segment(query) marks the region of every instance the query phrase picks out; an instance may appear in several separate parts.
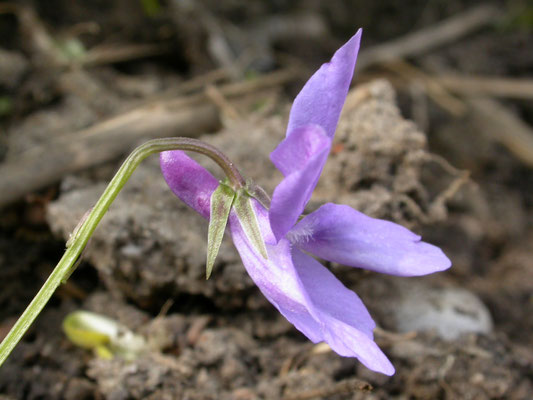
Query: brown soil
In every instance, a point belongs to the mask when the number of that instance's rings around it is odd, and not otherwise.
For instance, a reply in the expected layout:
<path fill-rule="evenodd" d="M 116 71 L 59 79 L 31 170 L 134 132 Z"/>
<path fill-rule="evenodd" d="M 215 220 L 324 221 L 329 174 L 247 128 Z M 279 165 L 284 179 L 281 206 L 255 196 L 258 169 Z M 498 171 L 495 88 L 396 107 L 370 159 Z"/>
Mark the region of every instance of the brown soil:
<path fill-rule="evenodd" d="M 353 359 L 341 358 L 323 346 L 310 343 L 265 300 L 247 275 L 229 237 L 224 240 L 211 279 L 205 281 L 206 222 L 171 194 L 160 173 L 157 157 L 150 158 L 138 168 L 94 234 L 82 262 L 67 284 L 62 286 L 0 371 L 0 399 L 393 399 L 529 399 L 533 393 L 533 267 L 531 254 L 533 210 L 531 166 L 484 131 L 470 108 L 458 116 L 432 96 L 420 96 L 413 83 L 397 78 L 403 74 L 380 65 L 365 69 L 346 102 L 331 155 L 306 212 L 326 202 L 347 204 L 372 216 L 400 222 L 442 248 L 454 263 L 447 272 L 416 279 L 390 277 L 328 263 L 337 276 L 361 296 L 379 326 L 375 338 L 398 370 L 391 378 L 369 371 Z M 458 1 L 398 8 L 391 2 L 371 6 L 350 2 L 217 2 L 143 1 L 77 2 L 34 0 L 0 12 L 0 127 L 0 157 L 6 165 L 35 147 L 66 137 L 146 103 L 205 92 L 206 82 L 183 90 L 199 75 L 214 87 L 291 65 L 311 73 L 360 24 L 366 28 L 363 49 L 463 12 L 472 2 Z M 106 163 L 64 175 L 58 181 L 3 208 L 0 218 L 0 337 L 4 336 L 60 258 L 65 242 L 83 214 L 95 203 L 122 160 L 123 154 Z M 222 128 L 200 137 L 223 150 L 247 176 L 271 193 L 281 177 L 267 157 L 283 136 L 291 99 L 304 80 L 293 80 L 289 83 L 231 98 L 211 96 L 204 103 L 215 104 Z M 528 77 L 533 69 L 531 21 L 521 17 L 532 9 L 518 1 L 508 3 L 503 21 L 407 60 L 430 75 L 442 71 L 464 74 Z M 75 347 L 60 330 L 63 318 L 78 308 L 105 314 L 147 339 L 148 349 L 133 361 L 98 358 L 93 352 Z M 503 99 L 497 103 L 526 124 L 533 123 L 532 101 Z M 113 50 L 84 67 L 72 66 L 76 56 L 105 44 Z M 119 49 L 138 44 L 161 45 L 156 52 L 145 47 L 124 57 Z M 230 71 L 214 82 L 204 73 L 223 67 Z M 214 51 L 209 41 L 223 37 L 228 47 Z M 227 65 L 224 54 L 242 61 Z M 208 162 L 204 164 L 216 174 L 218 169 Z"/>

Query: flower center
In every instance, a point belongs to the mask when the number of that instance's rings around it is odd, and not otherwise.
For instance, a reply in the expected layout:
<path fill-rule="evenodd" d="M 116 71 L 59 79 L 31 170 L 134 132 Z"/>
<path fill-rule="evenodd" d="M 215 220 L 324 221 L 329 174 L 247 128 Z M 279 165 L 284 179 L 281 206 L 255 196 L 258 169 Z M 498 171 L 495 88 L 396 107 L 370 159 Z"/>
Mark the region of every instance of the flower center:
<path fill-rule="evenodd" d="M 298 244 L 308 242 L 313 235 L 313 230 L 311 226 L 307 225 L 308 226 L 299 226 L 301 227 L 295 226 L 289 231 L 286 236 L 289 241 L 293 244 Z"/>

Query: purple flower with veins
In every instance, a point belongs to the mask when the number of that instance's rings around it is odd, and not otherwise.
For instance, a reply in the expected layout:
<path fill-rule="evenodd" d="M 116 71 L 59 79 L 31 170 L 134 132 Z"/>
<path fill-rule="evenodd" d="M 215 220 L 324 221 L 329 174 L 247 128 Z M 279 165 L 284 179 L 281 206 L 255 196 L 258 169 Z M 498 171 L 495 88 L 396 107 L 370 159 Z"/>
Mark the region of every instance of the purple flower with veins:
<path fill-rule="evenodd" d="M 345 205 L 327 204 L 300 219 L 302 213 L 316 185 L 330 150 L 333 137 L 352 77 L 359 48 L 361 33 L 361 29 L 346 44 L 337 51 L 330 62 L 323 65 L 309 80 L 296 98 L 291 109 L 286 137 L 271 154 L 271 160 L 285 177 L 275 189 L 269 210 L 253 198 L 252 204 L 268 257 L 264 257 L 251 241 L 234 209 L 229 213 L 229 225 L 233 241 L 249 274 L 264 295 L 291 323 L 314 343 L 326 342 L 338 355 L 357 358 L 369 369 L 388 375 L 394 374 L 394 367 L 373 340 L 374 322 L 359 297 L 345 286 L 325 267 L 308 254 L 333 262 L 399 276 L 418 276 L 444 270 L 450 267 L 451 263 L 438 247 L 421 241 L 420 236 L 397 224 L 369 217 Z M 220 184 L 208 171 L 180 151 L 170 151 L 161 154 L 161 167 L 166 181 L 175 194 L 204 217 L 209 219 L 211 196 Z"/>

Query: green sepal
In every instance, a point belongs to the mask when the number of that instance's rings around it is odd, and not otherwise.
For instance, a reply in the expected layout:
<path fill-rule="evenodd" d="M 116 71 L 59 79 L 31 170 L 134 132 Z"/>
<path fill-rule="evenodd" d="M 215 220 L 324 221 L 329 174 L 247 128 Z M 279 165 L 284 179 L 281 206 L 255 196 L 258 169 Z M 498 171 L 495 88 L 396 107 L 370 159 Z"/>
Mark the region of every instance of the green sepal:
<path fill-rule="evenodd" d="M 228 220 L 232 204 L 233 204 L 236 194 L 234 190 L 224 183 L 221 183 L 211 196 L 211 201 L 210 218 L 208 232 L 207 252 L 206 271 L 206 279 L 209 279 L 213 269 L 215 260 L 218 254 Z"/>
<path fill-rule="evenodd" d="M 269 196 L 265 190 L 261 187 L 251 180 L 247 180 L 245 189 L 249 196 L 254 198 L 267 210 L 269 210 L 271 204 L 271 200 Z"/>
<path fill-rule="evenodd" d="M 259 226 L 257 218 L 253 209 L 251 197 L 247 194 L 245 190 L 240 190 L 237 194 L 234 201 L 234 208 L 239 219 L 241 225 L 246 235 L 257 251 L 261 254 L 264 259 L 268 259 L 267 251 Z"/>

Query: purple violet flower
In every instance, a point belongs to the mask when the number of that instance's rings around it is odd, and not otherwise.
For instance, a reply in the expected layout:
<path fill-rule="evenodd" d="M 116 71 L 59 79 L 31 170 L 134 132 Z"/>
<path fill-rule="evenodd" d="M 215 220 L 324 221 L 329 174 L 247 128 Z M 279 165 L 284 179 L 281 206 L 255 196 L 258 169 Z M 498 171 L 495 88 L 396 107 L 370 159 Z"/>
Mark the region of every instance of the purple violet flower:
<path fill-rule="evenodd" d="M 347 206 L 328 203 L 299 220 L 317 182 L 327 158 L 338 121 L 351 81 L 362 34 L 360 29 L 346 44 L 337 51 L 330 62 L 323 65 L 309 80 L 296 98 L 291 109 L 286 137 L 271 154 L 271 160 L 285 177 L 274 191 L 270 209 L 266 209 L 253 199 L 253 206 L 269 258 L 264 258 L 249 240 L 234 210 L 230 212 L 229 225 L 234 243 L 250 276 L 265 296 L 294 326 L 315 343 L 324 341 L 341 356 L 356 357 L 369 369 L 388 375 L 394 374 L 394 367 L 373 340 L 374 322 L 359 297 L 345 286 L 325 267 L 307 253 L 314 255 L 325 260 L 398 276 L 417 276 L 444 270 L 450 267 L 450 261 L 439 248 L 421 241 L 420 236 L 397 224 L 369 217 Z M 180 151 L 170 151 L 161 154 L 161 168 L 168 185 L 177 196 L 207 219 L 210 215 L 210 198 L 219 183 L 208 171 Z"/>

